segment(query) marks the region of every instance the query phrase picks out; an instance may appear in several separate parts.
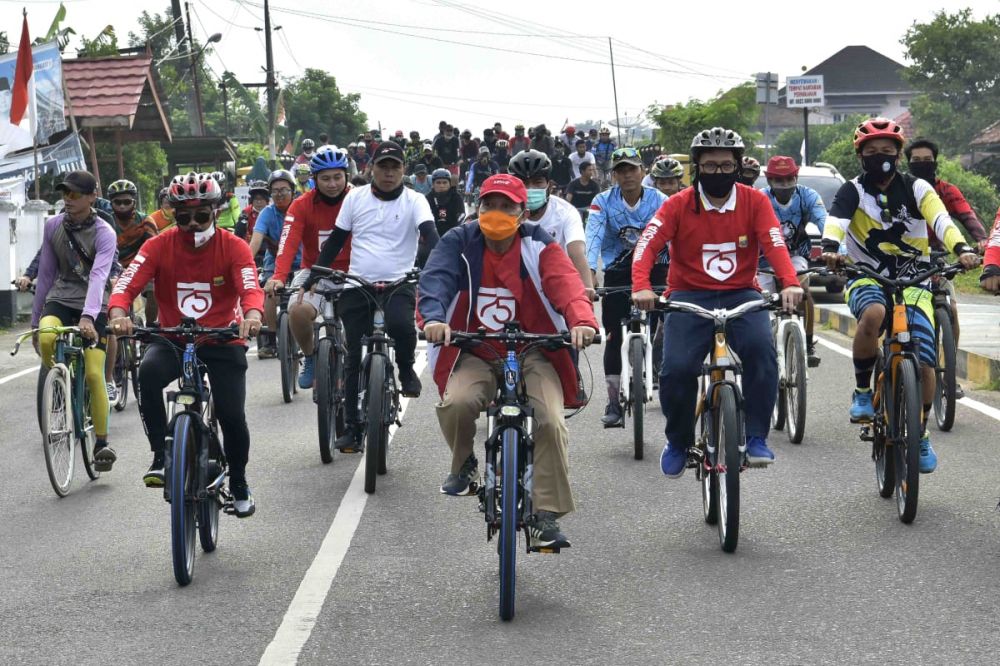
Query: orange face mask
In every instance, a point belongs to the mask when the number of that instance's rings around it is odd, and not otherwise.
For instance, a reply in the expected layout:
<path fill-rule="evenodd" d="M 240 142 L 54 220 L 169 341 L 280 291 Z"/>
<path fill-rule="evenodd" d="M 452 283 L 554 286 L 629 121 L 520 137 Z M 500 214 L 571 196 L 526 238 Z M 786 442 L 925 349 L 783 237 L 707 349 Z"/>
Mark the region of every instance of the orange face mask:
<path fill-rule="evenodd" d="M 479 223 L 481 229 L 484 235 L 489 239 L 496 241 L 501 241 L 511 237 L 516 232 L 520 219 L 520 215 L 513 215 L 497 210 L 491 210 L 480 214 Z"/>

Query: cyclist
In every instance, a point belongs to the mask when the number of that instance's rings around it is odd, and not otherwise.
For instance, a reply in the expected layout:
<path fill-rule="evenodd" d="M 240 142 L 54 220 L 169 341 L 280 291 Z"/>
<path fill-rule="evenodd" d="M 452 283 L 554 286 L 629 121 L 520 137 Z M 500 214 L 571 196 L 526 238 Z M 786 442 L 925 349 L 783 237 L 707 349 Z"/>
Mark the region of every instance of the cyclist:
<path fill-rule="evenodd" d="M 352 239 L 349 271 L 371 281 L 395 281 L 413 268 L 417 253 L 418 240 L 429 253 L 438 240 L 434 219 L 426 198 L 403 186 L 403 152 L 395 143 L 385 142 L 380 145 L 373 156 L 373 180 L 371 185 L 356 188 L 345 197 L 332 234 L 324 244 L 316 263 L 327 266 L 338 256 L 349 235 Z M 363 451 L 363 428 L 360 423 L 357 404 L 361 355 L 361 338 L 371 330 L 373 309 L 362 289 L 346 289 L 338 305 L 344 324 L 348 351 L 345 366 L 346 388 L 345 412 L 346 432 L 334 444 L 344 453 Z M 399 288 L 385 306 L 385 322 L 388 335 L 394 339 L 401 391 L 404 396 L 419 397 L 422 385 L 413 367 L 416 342 L 414 323 L 415 293 L 411 284 Z"/>
<path fill-rule="evenodd" d="M 684 174 L 684 169 L 680 162 L 666 155 L 661 155 L 655 159 L 648 173 L 642 182 L 643 186 L 656 188 L 669 197 L 674 195 L 682 189 L 682 178 Z"/>
<path fill-rule="evenodd" d="M 510 153 L 512 157 L 523 151 L 527 150 L 531 148 L 531 140 L 525 134 L 525 126 L 519 123 L 515 125 L 513 137 L 509 139 L 510 149 Z"/>
<path fill-rule="evenodd" d="M 480 141 L 472 137 L 471 131 L 467 129 L 461 133 L 460 152 L 460 178 L 464 179 L 467 171 L 472 162 L 476 160 L 480 151 Z M 492 149 L 488 148 L 488 152 L 492 153 Z"/>
<path fill-rule="evenodd" d="M 941 199 L 928 183 L 911 175 L 897 173 L 897 167 L 904 144 L 904 135 L 898 124 L 885 118 L 874 118 L 862 122 L 854 132 L 854 147 L 864 173 L 841 186 L 836 195 L 823 234 L 823 258 L 832 268 L 843 262 L 840 247 L 845 243 L 848 258 L 887 275 L 896 275 L 899 257 L 917 252 L 925 263 L 929 259 L 929 230 L 957 255 L 961 263 L 969 269 L 979 261 L 949 216 Z M 858 322 L 853 344 L 853 359 L 856 385 L 850 410 L 850 422 L 868 422 L 874 418 L 871 381 L 878 350 L 878 341 L 889 303 L 880 285 L 871 279 L 863 278 L 848 282 L 845 296 L 851 312 Z M 935 470 L 937 461 L 925 424 L 931 407 L 936 384 L 935 372 L 936 350 L 931 292 L 921 287 L 907 289 L 906 299 L 911 334 L 918 344 L 922 377 L 924 434 L 921 440 L 920 471 L 927 474 Z"/>
<path fill-rule="evenodd" d="M 256 222 L 250 245 L 251 254 L 255 257 L 263 246 L 264 250 L 261 279 L 265 285 L 274 273 L 286 212 L 293 202 L 295 183 L 294 176 L 287 170 L 276 170 L 271 173 L 268 183 L 272 203 L 263 209 Z M 266 339 L 258 339 L 258 359 L 276 358 L 277 353 L 275 332 L 277 327 L 277 299 L 269 293 L 264 301 L 264 319 L 271 332 Z M 293 263 L 293 270 L 297 270 L 302 253 L 297 249 L 297 254 Z"/>
<path fill-rule="evenodd" d="M 368 152 L 367 147 L 364 141 L 360 141 L 354 144 L 354 152 L 352 156 L 356 164 L 359 173 L 367 173 L 370 160 L 370 155 Z"/>
<path fill-rule="evenodd" d="M 594 156 L 598 171 L 599 178 L 602 185 L 609 185 L 609 179 L 612 166 L 611 157 L 616 149 L 616 144 L 610 138 L 610 130 L 606 127 L 602 127 L 599 132 L 597 143 L 593 145 L 590 149 Z"/>
<path fill-rule="evenodd" d="M 433 147 L 433 151 L 440 159 L 444 168 L 446 168 L 454 175 L 458 174 L 459 151 L 460 143 L 459 138 L 455 135 L 454 128 L 450 125 L 446 125 L 443 134 L 435 140 Z"/>
<path fill-rule="evenodd" d="M 409 141 L 404 150 L 406 164 L 408 173 L 412 173 L 412 167 L 419 159 L 422 155 L 423 144 L 421 143 L 419 132 L 412 130 L 409 134 Z"/>
<path fill-rule="evenodd" d="M 588 297 L 596 298 L 596 294 L 593 290 L 593 279 L 587 261 L 585 235 L 582 220 L 573 205 L 563 199 L 549 195 L 552 163 L 548 156 L 539 151 L 532 149 L 518 154 L 509 162 L 509 172 L 520 180 L 527 189 L 527 217 L 530 222 L 536 223 L 548 232 L 563 248 L 576 268 L 587 291 Z"/>
<path fill-rule="evenodd" d="M 223 192 L 223 199 L 221 203 L 216 225 L 219 228 L 232 232 L 241 214 L 241 210 L 238 199 L 234 193 L 226 189 L 227 176 L 221 170 L 211 173 L 211 177 L 216 180 Z"/>
<path fill-rule="evenodd" d="M 274 275 L 264 284 L 267 295 L 273 295 L 275 289 L 285 285 L 301 246 L 301 265 L 305 270 L 314 264 L 322 245 L 332 232 L 343 201 L 351 188 L 347 182 L 348 161 L 346 152 L 331 146 L 321 146 L 313 155 L 310 165 L 317 189 L 296 199 L 285 213 L 281 241 L 276 259 Z M 304 355 L 304 359 L 299 378 L 299 386 L 304 389 L 312 387 L 314 380 L 314 334 L 313 323 L 322 305 L 322 297 L 312 293 L 306 293 L 289 304 L 289 312 L 291 331 Z M 338 270 L 348 270 L 351 242 L 348 237 L 343 249 L 331 266 Z"/>
<path fill-rule="evenodd" d="M 632 284 L 631 264 L 638 233 L 630 240 L 622 235 L 628 226 L 643 230 L 667 198 L 658 190 L 641 186 L 643 174 L 641 157 L 634 147 L 623 147 L 612 154 L 612 168 L 616 181 L 615 185 L 595 197 L 591 203 L 586 232 L 586 243 L 588 267 L 596 284 L 599 262 L 603 263 L 605 287 L 626 286 Z M 622 368 L 621 349 L 623 342 L 620 323 L 629 313 L 629 296 L 625 293 L 605 295 L 602 305 L 602 323 L 606 332 L 603 360 L 608 402 L 601 420 L 605 428 L 617 427 L 622 424 L 623 414 L 619 400 Z M 653 270 L 651 281 L 659 287 L 666 283 L 667 257 L 665 252 Z"/>
<path fill-rule="evenodd" d="M 488 147 L 482 146 L 479 150 L 478 158 L 474 163 L 470 165 L 466 178 L 465 191 L 466 195 L 471 195 L 475 193 L 489 176 L 499 173 L 499 166 L 491 157 Z"/>
<path fill-rule="evenodd" d="M 446 232 L 461 223 L 465 216 L 466 212 L 463 198 L 452 184 L 450 174 L 446 169 L 438 169 L 432 174 L 433 184 L 433 190 L 427 196 L 427 200 L 434 218 L 439 237 L 443 237 Z"/>
<path fill-rule="evenodd" d="M 749 156 L 745 156 L 742 161 L 740 176 L 738 182 L 748 186 L 753 187 L 761 171 L 761 166 L 758 160 Z"/>
<path fill-rule="evenodd" d="M 526 222 L 527 191 L 521 181 L 508 175 L 493 175 L 483 183 L 479 220 L 449 232 L 431 255 L 420 280 L 420 309 L 427 341 L 446 345 L 434 350 L 433 376 L 442 398 L 436 409 L 441 430 L 452 452 L 451 469 L 440 490 L 448 495 L 468 495 L 471 481 L 478 477 L 478 463 L 473 450 L 477 416 L 490 404 L 496 392 L 495 357 L 484 349 L 460 352 L 449 344 L 451 331 L 501 330 L 506 322 L 517 320 L 526 332 L 551 333 L 568 329 L 575 349 L 588 347 L 597 331 L 592 305 L 574 268 L 564 252 L 540 226 Z M 523 376 L 534 419 L 534 472 L 533 499 L 536 511 L 526 528 L 533 547 L 570 545 L 556 519 L 575 509 L 568 476 L 568 436 L 562 407 L 577 405 L 576 373 L 571 355 L 565 350 L 554 352 L 531 351 L 523 361 Z"/>
<path fill-rule="evenodd" d="M 300 194 L 308 193 L 313 189 L 314 185 L 312 179 L 312 173 L 309 162 L 302 162 L 294 165 L 293 170 L 296 180 L 296 191 Z M 316 154 L 314 150 L 312 154 Z"/>
<path fill-rule="evenodd" d="M 1000 293 L 1000 224 L 994 223 L 985 253 L 984 262 L 984 266 L 980 280 L 980 286 L 985 290 L 994 293 Z M 1000 216 L 1000 210 L 997 215 Z"/>
<path fill-rule="evenodd" d="M 819 193 L 805 185 L 799 185 L 797 179 L 799 168 L 792 157 L 776 155 L 770 158 L 764 171 L 768 186 L 761 189 L 769 198 L 780 225 L 795 271 L 808 270 L 812 243 L 806 227 L 809 222 L 814 223 L 822 233 L 825 227 L 827 216 L 826 208 Z M 802 307 L 804 311 L 808 367 L 817 367 L 821 360 L 816 353 L 814 334 L 814 303 L 809 287 L 809 275 L 803 275 L 798 279 L 804 291 Z M 758 274 L 758 281 L 762 289 L 771 292 L 775 291 L 774 277 L 768 274 Z M 765 257 L 761 256 L 759 268 L 771 268 Z"/>
<path fill-rule="evenodd" d="M 217 212 L 224 199 L 218 183 L 206 174 L 191 173 L 174 179 L 170 189 L 171 202 L 177 207 L 177 225 L 143 246 L 136 259 L 117 282 L 110 303 L 111 328 L 118 334 L 132 334 L 132 324 L 125 309 L 146 284 L 153 280 L 161 309 L 161 324 L 166 327 L 179 326 L 183 317 L 195 318 L 201 327 L 225 327 L 238 322 L 242 339 L 260 331 L 263 294 L 256 280 L 256 266 L 247 244 L 231 234 L 217 233 L 215 223 Z M 253 514 L 256 506 L 245 476 L 250 442 L 245 412 L 247 362 L 245 340 L 237 340 L 230 344 L 203 344 L 196 353 L 207 368 L 216 415 L 221 428 L 236 516 L 245 518 Z M 146 487 L 164 486 L 164 445 L 168 432 L 163 390 L 181 374 L 179 348 L 161 341 L 148 346 L 139 367 L 140 394 L 139 409 L 154 458 L 143 478 Z"/>
<path fill-rule="evenodd" d="M 591 127 L 588 131 L 586 138 L 587 151 L 592 151 L 594 147 L 599 141 L 598 132 L 597 128 Z"/>
<path fill-rule="evenodd" d="M 505 139 L 500 139 L 495 142 L 494 160 L 497 162 L 501 173 L 508 173 L 508 165 L 511 158 L 509 147 L 509 141 Z"/>
<path fill-rule="evenodd" d="M 544 124 L 540 124 L 535 129 L 534 137 L 531 144 L 531 148 L 544 153 L 551 159 L 554 153 L 555 142 Z"/>
<path fill-rule="evenodd" d="M 424 144 L 423 153 L 421 157 L 414 166 L 414 171 L 416 168 L 416 164 L 423 164 L 427 170 L 427 172 L 432 172 L 437 169 L 444 168 L 444 164 L 441 158 L 435 154 L 432 146 L 429 142 Z"/>
<path fill-rule="evenodd" d="M 493 127 L 492 130 L 496 139 L 499 140 L 510 140 L 510 137 L 508 133 L 502 129 L 502 125 L 500 122 L 496 122 Z"/>
<path fill-rule="evenodd" d="M 575 127 L 571 125 L 567 125 L 562 133 L 558 138 L 558 143 L 561 143 L 564 147 L 567 153 L 572 152 L 575 148 L 577 139 Z"/>
<path fill-rule="evenodd" d="M 174 216 L 174 210 L 169 201 L 169 188 L 163 188 L 159 191 L 157 199 L 158 209 L 149 215 L 147 219 L 155 225 L 158 233 L 170 227 L 175 223 Z"/>
<path fill-rule="evenodd" d="M 552 159 L 552 164 L 551 179 L 554 184 L 554 189 L 553 194 L 564 197 L 567 186 L 573 178 L 573 166 L 571 161 L 566 155 L 566 150 L 564 144 L 560 141 L 556 141 L 554 152 Z"/>
<path fill-rule="evenodd" d="M 586 149 L 586 142 L 582 139 L 578 139 L 575 144 L 575 150 L 569 157 L 572 164 L 573 178 L 581 178 L 581 166 L 586 163 L 592 163 L 596 164 L 596 158 L 594 154 Z"/>
<path fill-rule="evenodd" d="M 738 183 L 745 144 L 738 133 L 718 127 L 698 133 L 693 139 L 690 152 L 694 185 L 667 199 L 643 233 L 636 248 L 632 269 L 633 299 L 641 309 L 653 308 L 657 298 L 651 289 L 650 274 L 661 251 L 670 243 L 670 264 L 668 279 L 671 299 L 711 308 L 732 308 L 761 297 L 755 286 L 757 260 L 762 249 L 779 276 L 783 307 L 793 309 L 803 296 L 770 203 L 764 194 Z M 666 418 L 666 444 L 660 457 L 661 471 L 672 479 L 684 474 L 688 448 L 693 445 L 698 377 L 712 342 L 712 322 L 688 313 L 671 312 L 664 320 L 663 355 L 659 384 L 661 406 Z M 775 459 L 766 441 L 777 391 L 777 362 L 767 311 L 755 312 L 728 323 L 730 343 L 743 362 L 743 388 L 747 457 L 751 464 L 771 464 Z"/>
<path fill-rule="evenodd" d="M 601 190 L 599 185 L 595 179 L 596 166 L 594 162 L 587 162 L 582 165 L 580 177 L 571 181 L 567 188 L 567 199 L 580 213 L 585 224 L 588 219 L 589 208 L 595 196 L 599 194 Z"/>
<path fill-rule="evenodd" d="M 301 144 L 301 153 L 295 158 L 295 165 L 302 164 L 307 164 L 311 158 L 315 148 L 315 142 L 311 139 L 304 139 Z"/>
<path fill-rule="evenodd" d="M 248 193 L 250 204 L 244 208 L 234 230 L 234 234 L 243 239 L 249 243 L 259 214 L 270 202 L 270 194 L 266 181 L 250 181 Z"/>
<path fill-rule="evenodd" d="M 431 191 L 432 185 L 432 180 L 428 173 L 426 165 L 421 162 L 414 166 L 413 175 L 405 177 L 405 181 L 417 192 L 425 196 Z"/>
<path fill-rule="evenodd" d="M 115 231 L 99 219 L 93 208 L 96 199 L 97 181 L 88 171 L 75 171 L 66 174 L 56 189 L 62 193 L 64 204 L 63 211 L 47 220 L 44 227 L 31 320 L 32 329 L 76 325 L 84 338 L 93 345 L 83 351 L 86 382 L 90 392 L 90 407 L 96 438 L 94 458 L 97 471 L 110 471 L 117 457 L 115 452 L 108 444 L 109 397 L 105 385 L 107 284 L 115 258 L 116 244 Z M 37 335 L 39 353 L 45 366 L 52 367 L 54 360 L 56 337 L 54 333 L 44 332 Z"/>

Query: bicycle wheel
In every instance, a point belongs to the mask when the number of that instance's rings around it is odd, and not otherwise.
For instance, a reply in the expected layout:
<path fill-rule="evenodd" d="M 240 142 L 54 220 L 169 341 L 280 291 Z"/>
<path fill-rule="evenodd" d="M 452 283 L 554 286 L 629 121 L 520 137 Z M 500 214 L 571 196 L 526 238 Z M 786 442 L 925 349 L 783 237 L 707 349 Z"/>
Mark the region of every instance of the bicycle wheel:
<path fill-rule="evenodd" d="M 718 523 L 718 476 L 714 470 L 715 464 L 715 454 L 705 450 L 709 447 L 702 445 L 707 441 L 714 449 L 714 429 L 712 425 L 711 411 L 706 407 L 699 418 L 700 430 L 696 440 L 702 448 L 705 459 L 698 464 L 696 476 L 701 483 L 704 519 L 707 524 L 714 525 Z M 707 462 L 710 469 L 706 470 L 705 463 Z"/>
<path fill-rule="evenodd" d="M 116 343 L 117 347 L 117 351 L 112 376 L 113 383 L 116 389 L 117 394 L 117 398 L 113 405 L 114 411 L 121 412 L 126 408 L 128 400 L 129 380 L 128 374 L 130 361 L 129 354 L 129 340 L 124 338 L 118 338 Z"/>
<path fill-rule="evenodd" d="M 784 396 L 786 404 L 786 432 L 791 443 L 800 444 L 803 440 L 806 417 L 807 397 L 807 366 L 805 342 L 803 338 L 801 329 L 796 326 L 788 326 L 784 343 L 785 359 L 785 379 Z"/>
<path fill-rule="evenodd" d="M 785 364 L 785 379 L 779 378 L 778 389 L 771 420 L 773 429 L 777 431 L 784 430 L 787 418 L 787 408 L 786 387 L 787 375 L 788 368 Z M 771 322 L 772 337 L 776 339 L 778 328 L 779 320 L 773 318 Z M 787 363 L 786 359 L 779 358 L 778 363 Z"/>
<path fill-rule="evenodd" d="M 718 465 L 718 478 L 716 490 L 719 513 L 718 527 L 720 544 L 724 552 L 734 552 L 737 546 L 739 530 L 741 453 L 739 449 L 741 437 L 741 431 L 733 386 L 721 385 L 717 387 L 718 399 L 715 414 L 715 443 L 717 459 L 724 464 Z"/>
<path fill-rule="evenodd" d="M 197 503 L 197 520 L 200 542 L 204 552 L 213 552 L 218 547 L 219 517 L 222 506 L 222 498 L 218 491 L 208 494 L 205 498 Z M 219 461 L 214 459 L 212 448 L 216 449 L 215 455 L 222 451 L 220 446 L 210 447 L 210 457 L 205 482 L 207 486 L 213 484 L 223 472 L 223 466 Z M 210 399 L 206 405 L 207 413 L 207 422 L 211 431 L 211 437 L 218 443 L 218 426 L 214 413 L 214 402 Z"/>
<path fill-rule="evenodd" d="M 392 363 L 387 363 L 385 371 L 386 377 L 383 394 L 383 427 L 377 459 L 377 475 L 383 475 L 387 474 L 387 458 L 389 446 L 389 439 L 388 432 L 393 420 L 398 413 L 398 389 L 395 384 L 395 371 Z"/>
<path fill-rule="evenodd" d="M 68 494 L 74 472 L 76 437 L 75 437 L 69 373 L 65 366 L 58 364 L 49 369 L 42 392 L 42 416 L 43 450 L 48 474 L 52 487 L 58 496 L 63 497 Z"/>
<path fill-rule="evenodd" d="M 500 560 L 499 583 L 499 613 L 502 620 L 509 621 L 515 616 L 515 591 L 518 516 L 519 510 L 517 453 L 519 446 L 519 437 L 517 431 L 509 427 L 503 434 L 501 459 L 502 475 L 500 480 L 501 488 L 501 503 L 500 530 L 498 550 Z"/>
<path fill-rule="evenodd" d="M 629 356 L 631 367 L 631 392 L 633 431 L 634 455 L 634 460 L 642 460 L 644 453 L 644 409 L 646 397 L 644 379 L 645 353 L 642 339 L 635 337 L 630 341 Z"/>
<path fill-rule="evenodd" d="M 922 437 L 921 410 L 922 408 L 915 364 L 911 359 L 902 359 L 898 365 L 897 380 L 894 389 L 892 443 L 894 462 L 896 473 L 895 494 L 899 519 L 906 524 L 912 522 L 916 515 L 919 491 L 919 469 L 920 441 Z"/>
<path fill-rule="evenodd" d="M 196 426 L 190 414 L 179 414 L 175 422 L 171 451 L 172 461 L 170 478 L 166 481 L 170 484 L 171 512 L 171 545 L 174 575 L 180 586 L 189 585 L 193 577 L 195 554 L 196 508 L 195 494 L 196 490 L 197 468 Z"/>
<path fill-rule="evenodd" d="M 314 362 L 315 374 L 315 388 L 317 408 L 319 447 L 321 461 L 325 464 L 331 463 L 333 459 L 331 449 L 332 443 L 335 438 L 335 426 L 334 385 L 333 378 L 334 368 L 332 364 L 336 363 L 335 352 L 332 338 L 324 337 L 319 340 Z"/>
<path fill-rule="evenodd" d="M 386 357 L 380 354 L 373 354 L 369 357 L 365 398 L 365 409 L 363 417 L 366 421 L 365 470 L 365 478 L 364 489 L 366 493 L 373 493 L 375 489 L 381 449 L 385 443 L 386 426 L 383 421 L 385 393 L 386 369 Z"/>
<path fill-rule="evenodd" d="M 938 308 L 935 312 L 935 333 L 937 344 L 937 363 L 935 371 L 936 383 L 933 404 L 935 419 L 938 429 L 944 431 L 950 431 L 954 423 L 956 399 L 956 348 L 950 311 L 944 308 Z"/>
<path fill-rule="evenodd" d="M 279 314 L 277 329 L 277 346 L 280 369 L 282 396 L 285 403 L 290 403 L 296 390 L 295 354 L 294 345 L 289 326 L 288 315 L 285 311 Z"/>
<path fill-rule="evenodd" d="M 83 425 L 81 429 L 83 433 L 83 437 L 78 440 L 86 473 L 91 480 L 95 480 L 99 478 L 101 474 L 96 468 L 94 462 L 94 448 L 96 444 L 96 435 L 91 414 L 90 392 L 85 382 L 83 382 L 84 392 Z"/>

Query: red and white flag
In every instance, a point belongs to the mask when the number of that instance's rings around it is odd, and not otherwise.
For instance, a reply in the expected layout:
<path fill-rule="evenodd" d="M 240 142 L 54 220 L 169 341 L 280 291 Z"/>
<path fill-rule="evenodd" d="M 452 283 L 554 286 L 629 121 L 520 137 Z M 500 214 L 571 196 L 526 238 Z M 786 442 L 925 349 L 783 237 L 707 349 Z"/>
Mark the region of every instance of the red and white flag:
<path fill-rule="evenodd" d="M 33 82 L 33 59 L 26 14 L 23 19 L 22 30 L 16 63 L 14 82 L 12 90 L 12 100 L 10 110 L 10 124 L 15 125 L 20 125 L 27 115 L 28 127 L 22 127 L 34 135 L 34 125 Z"/>

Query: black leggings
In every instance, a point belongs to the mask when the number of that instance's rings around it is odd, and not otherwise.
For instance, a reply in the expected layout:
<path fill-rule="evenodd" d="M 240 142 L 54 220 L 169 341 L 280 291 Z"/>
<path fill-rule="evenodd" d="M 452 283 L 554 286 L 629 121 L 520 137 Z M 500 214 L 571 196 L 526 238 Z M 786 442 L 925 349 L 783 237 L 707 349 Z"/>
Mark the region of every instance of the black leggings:
<path fill-rule="evenodd" d="M 629 315 L 631 294 L 624 292 L 606 295 L 602 301 L 602 325 L 605 329 L 606 339 L 604 346 L 604 372 L 606 376 L 618 376 L 622 373 L 621 346 L 623 342 L 621 327 L 621 321 Z M 631 285 L 631 273 L 627 271 L 612 271 L 604 273 L 604 287 L 615 287 Z M 666 283 L 667 265 L 656 264 L 653 269 L 649 278 L 654 286 L 662 286 Z M 649 320 L 651 331 L 655 331 L 655 326 L 658 321 L 658 317 L 651 316 Z"/>
<path fill-rule="evenodd" d="M 200 347 L 197 351 L 197 356 L 207 368 L 212 390 L 215 412 L 220 425 L 225 452 L 232 480 L 244 480 L 249 451 L 250 439 L 245 413 L 247 360 L 245 347 L 241 345 L 219 344 Z M 148 346 L 139 369 L 139 409 L 153 453 L 163 451 L 167 428 L 166 411 L 162 390 L 177 380 L 181 373 L 182 350 L 160 342 Z"/>

